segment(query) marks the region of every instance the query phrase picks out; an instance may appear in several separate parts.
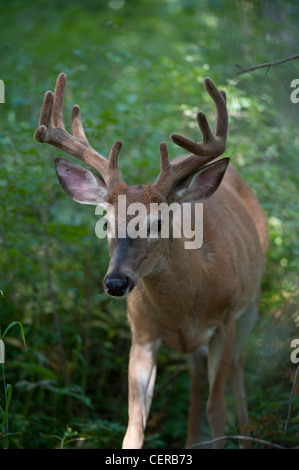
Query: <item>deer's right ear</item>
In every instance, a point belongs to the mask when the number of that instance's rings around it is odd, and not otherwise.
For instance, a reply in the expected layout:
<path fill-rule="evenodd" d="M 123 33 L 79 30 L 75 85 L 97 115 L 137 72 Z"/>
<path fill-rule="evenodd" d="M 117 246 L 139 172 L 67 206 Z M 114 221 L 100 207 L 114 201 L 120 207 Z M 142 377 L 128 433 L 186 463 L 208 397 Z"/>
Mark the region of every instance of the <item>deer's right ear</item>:
<path fill-rule="evenodd" d="M 107 189 L 104 181 L 92 172 L 77 164 L 69 160 L 61 158 L 56 158 L 54 161 L 58 179 L 63 189 L 67 195 L 77 202 L 84 204 L 96 205 L 104 203 L 107 195 Z"/>

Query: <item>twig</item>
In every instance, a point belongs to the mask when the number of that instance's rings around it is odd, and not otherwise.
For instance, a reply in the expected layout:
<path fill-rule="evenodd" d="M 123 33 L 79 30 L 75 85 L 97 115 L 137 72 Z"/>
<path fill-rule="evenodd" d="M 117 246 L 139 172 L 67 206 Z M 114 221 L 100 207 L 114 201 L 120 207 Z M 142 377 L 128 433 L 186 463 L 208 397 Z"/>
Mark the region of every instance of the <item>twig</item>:
<path fill-rule="evenodd" d="M 193 444 L 192 447 L 199 447 L 205 445 L 207 445 L 224 440 L 230 439 L 237 440 L 246 440 L 263 444 L 264 445 L 274 448 L 281 449 L 286 449 L 288 448 L 273 443 L 271 442 L 259 439 L 246 436 L 230 435 L 226 436 L 223 436 L 216 438 L 212 440 L 201 442 L 202 443 Z"/>
<path fill-rule="evenodd" d="M 259 69 L 268 67 L 267 68 L 266 74 L 268 73 L 269 69 L 273 66 L 274 66 L 290 61 L 294 60 L 299 58 L 299 54 L 297 54 L 275 62 L 270 62 L 262 64 L 252 67 L 245 69 L 239 65 L 237 64 L 234 65 L 241 70 L 237 74 L 237 75 L 241 75 L 245 73 L 253 71 Z"/>
<path fill-rule="evenodd" d="M 295 387 L 297 379 L 299 372 L 299 365 L 296 370 L 296 371 L 292 387 L 290 394 L 289 401 L 288 413 L 287 418 L 285 425 L 285 435 L 287 432 L 288 424 L 290 419 L 292 404 L 292 399 L 295 389 Z"/>

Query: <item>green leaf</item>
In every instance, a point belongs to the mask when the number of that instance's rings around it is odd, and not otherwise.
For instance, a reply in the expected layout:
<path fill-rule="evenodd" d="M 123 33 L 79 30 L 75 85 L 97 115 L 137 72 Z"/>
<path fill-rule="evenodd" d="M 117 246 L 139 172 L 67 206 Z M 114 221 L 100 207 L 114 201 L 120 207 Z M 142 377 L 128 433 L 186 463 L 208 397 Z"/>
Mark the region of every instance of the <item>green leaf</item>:
<path fill-rule="evenodd" d="M 55 380 L 58 378 L 57 377 L 53 371 L 49 369 L 38 364 L 25 362 L 19 362 L 15 361 L 14 363 L 13 361 L 13 366 L 24 370 L 25 371 L 33 372 L 36 373 L 41 376 L 45 379 L 50 380 Z"/>
<path fill-rule="evenodd" d="M 5 412 L 7 418 L 8 416 L 8 412 L 10 404 L 12 393 L 12 386 L 11 384 L 7 384 L 6 388 L 5 397 L 6 395 L 6 399 Z"/>
<path fill-rule="evenodd" d="M 7 333 L 13 326 L 18 325 L 20 329 L 24 345 L 27 350 L 27 348 L 25 338 L 25 336 L 23 326 L 21 322 L 19 321 L 13 321 L 5 330 L 1 338 L 3 340 Z"/>

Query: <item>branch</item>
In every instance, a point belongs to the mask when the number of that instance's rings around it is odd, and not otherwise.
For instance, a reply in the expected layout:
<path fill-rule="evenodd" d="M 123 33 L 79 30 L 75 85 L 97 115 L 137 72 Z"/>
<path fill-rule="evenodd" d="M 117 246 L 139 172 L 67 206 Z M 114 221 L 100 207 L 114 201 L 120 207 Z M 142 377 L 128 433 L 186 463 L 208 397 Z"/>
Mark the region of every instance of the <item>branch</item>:
<path fill-rule="evenodd" d="M 257 442 L 270 447 L 278 449 L 286 449 L 288 448 L 273 443 L 271 442 L 259 439 L 246 436 L 241 436 L 230 435 L 226 436 L 223 436 L 207 441 L 191 445 L 193 446 L 191 447 L 199 447 L 205 445 L 211 444 L 217 442 L 228 439 L 239 440 L 246 440 L 254 442 Z"/>
<path fill-rule="evenodd" d="M 241 70 L 236 74 L 237 76 L 249 72 L 259 69 L 268 67 L 267 68 L 266 74 L 268 73 L 269 69 L 273 66 L 274 66 L 290 61 L 297 59 L 299 59 L 299 54 L 297 54 L 275 62 L 270 62 L 262 64 L 246 69 L 237 64 L 234 65 Z"/>

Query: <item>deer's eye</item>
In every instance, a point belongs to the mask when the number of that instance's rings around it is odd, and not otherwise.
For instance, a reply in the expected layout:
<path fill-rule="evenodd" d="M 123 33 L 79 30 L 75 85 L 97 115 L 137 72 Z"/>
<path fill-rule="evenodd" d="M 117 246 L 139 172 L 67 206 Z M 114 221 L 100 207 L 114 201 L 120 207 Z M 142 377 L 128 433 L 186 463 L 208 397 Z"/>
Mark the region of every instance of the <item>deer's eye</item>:
<path fill-rule="evenodd" d="M 154 222 L 156 229 L 157 227 L 158 233 L 160 233 L 162 225 L 162 221 L 161 219 L 157 219 L 159 220 L 155 221 L 155 224 Z"/>
<path fill-rule="evenodd" d="M 160 219 L 156 219 L 158 220 L 153 221 L 149 227 L 148 232 L 148 234 L 150 237 L 155 239 L 155 238 L 159 237 L 161 231 L 162 225 L 162 220 Z"/>

